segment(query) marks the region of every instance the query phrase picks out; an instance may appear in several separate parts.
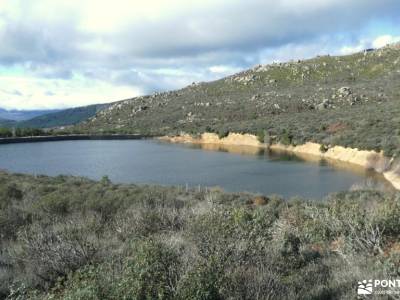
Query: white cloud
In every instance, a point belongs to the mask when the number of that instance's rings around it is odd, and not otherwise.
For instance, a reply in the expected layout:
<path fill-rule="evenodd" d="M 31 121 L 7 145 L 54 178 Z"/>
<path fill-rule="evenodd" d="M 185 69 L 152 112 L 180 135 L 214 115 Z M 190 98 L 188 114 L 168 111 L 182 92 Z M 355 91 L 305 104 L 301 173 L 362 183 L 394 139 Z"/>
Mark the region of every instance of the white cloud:
<path fill-rule="evenodd" d="M 96 80 L 82 80 L 78 79 L 72 81 L 39 79 L 26 77 L 0 76 L 1 85 L 0 90 L 0 107 L 11 109 L 11 108 L 24 109 L 41 109 L 62 108 L 87 105 L 97 103 L 103 103 L 118 99 L 124 99 L 133 97 L 142 93 L 141 91 L 134 88 L 115 86 L 111 84 Z"/>
<path fill-rule="evenodd" d="M 356 53 L 371 47 L 371 41 L 368 41 L 363 39 L 359 41 L 358 42 L 357 44 L 349 45 L 342 46 L 340 50 L 340 54 L 342 55 L 346 55 Z"/>
<path fill-rule="evenodd" d="M 396 0 L 192 0 L 115 0 L 111 1 L 83 0 L 0 0 L 0 69 L 7 69 L 14 77 L 19 76 L 24 84 L 8 79 L 0 80 L 0 90 L 10 86 L 22 92 L 22 96 L 10 98 L 7 94 L 0 93 L 0 106 L 37 107 L 48 107 L 81 105 L 89 103 L 117 100 L 129 93 L 133 96 L 138 93 L 145 93 L 157 90 L 178 88 L 194 81 L 213 80 L 259 63 L 309 57 L 317 54 L 338 53 L 349 53 L 398 39 L 394 36 L 387 36 L 385 31 L 376 41 L 361 34 L 362 30 L 373 21 L 383 21 L 399 25 L 400 2 Z M 12 73 L 15 68 L 21 71 L 17 74 Z M 91 82 L 86 86 L 83 82 Z"/>
<path fill-rule="evenodd" d="M 376 49 L 381 48 L 389 44 L 395 43 L 400 41 L 400 36 L 384 35 L 383 35 L 375 37 L 361 39 L 356 43 L 352 45 L 348 45 L 344 46 L 340 49 L 340 54 L 346 55 L 362 51 L 366 49 L 372 48 Z"/>
<path fill-rule="evenodd" d="M 395 36 L 397 37 L 390 35 L 382 35 L 384 36 L 380 36 L 377 38 L 372 42 L 372 46 L 375 48 L 380 48 L 393 43 L 400 41 L 400 36 Z"/>
<path fill-rule="evenodd" d="M 228 75 L 233 74 L 240 71 L 241 69 L 241 68 L 229 66 L 227 65 L 216 65 L 209 67 L 209 69 L 210 72 L 220 76 L 224 76 Z"/>

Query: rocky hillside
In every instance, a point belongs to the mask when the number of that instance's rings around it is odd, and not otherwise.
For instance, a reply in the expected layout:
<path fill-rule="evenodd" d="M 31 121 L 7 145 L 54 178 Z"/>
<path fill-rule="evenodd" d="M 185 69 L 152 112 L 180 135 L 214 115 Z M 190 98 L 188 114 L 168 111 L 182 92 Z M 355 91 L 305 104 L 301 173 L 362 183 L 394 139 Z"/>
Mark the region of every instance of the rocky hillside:
<path fill-rule="evenodd" d="M 251 69 L 217 81 L 206 83 L 195 83 L 180 90 L 135 98 L 117 102 L 80 125 L 76 129 L 91 133 L 108 132 L 137 133 L 155 135 L 187 133 L 216 132 L 223 136 L 232 131 L 258 134 L 261 139 L 278 141 L 287 144 L 300 144 L 306 141 L 316 141 L 328 146 L 337 144 L 365 149 L 384 150 L 387 155 L 394 155 L 400 148 L 400 43 L 375 50 L 370 50 L 347 56 L 321 56 L 308 60 L 257 66 Z"/>

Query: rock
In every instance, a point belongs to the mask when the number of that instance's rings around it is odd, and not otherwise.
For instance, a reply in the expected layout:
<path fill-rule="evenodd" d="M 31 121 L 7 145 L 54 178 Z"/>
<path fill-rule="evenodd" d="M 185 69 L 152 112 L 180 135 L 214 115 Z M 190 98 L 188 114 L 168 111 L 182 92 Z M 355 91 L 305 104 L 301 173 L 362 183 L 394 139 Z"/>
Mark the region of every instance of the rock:
<path fill-rule="evenodd" d="M 330 103 L 328 99 L 324 99 L 323 102 L 317 105 L 316 104 L 316 109 L 321 110 L 323 110 L 329 108 L 331 103 Z"/>
<path fill-rule="evenodd" d="M 339 96 L 348 96 L 352 94 L 352 92 L 350 88 L 348 87 L 342 87 L 338 89 L 338 92 Z"/>
<path fill-rule="evenodd" d="M 233 80 L 237 82 L 242 83 L 245 85 L 246 85 L 253 82 L 258 78 L 257 76 L 253 74 L 248 74 L 250 75 L 242 76 L 239 75 L 235 77 L 234 78 Z"/>
<path fill-rule="evenodd" d="M 147 106 L 139 106 L 138 111 L 137 109 L 138 112 L 147 110 L 149 107 Z"/>

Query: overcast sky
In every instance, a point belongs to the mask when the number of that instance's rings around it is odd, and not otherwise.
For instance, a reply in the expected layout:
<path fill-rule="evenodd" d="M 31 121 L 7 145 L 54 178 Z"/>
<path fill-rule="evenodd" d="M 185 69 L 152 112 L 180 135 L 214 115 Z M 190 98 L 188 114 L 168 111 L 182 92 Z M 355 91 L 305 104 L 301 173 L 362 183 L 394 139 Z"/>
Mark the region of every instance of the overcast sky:
<path fill-rule="evenodd" d="M 371 47 L 378 47 L 400 40 L 400 0 L 394 0 L 141 0 L 0 0 L 0 107 L 24 109 L 60 108 L 114 101 L 144 94 L 183 87 L 193 82 L 213 80 L 261 63 L 311 57 L 320 54 L 345 54 Z"/>

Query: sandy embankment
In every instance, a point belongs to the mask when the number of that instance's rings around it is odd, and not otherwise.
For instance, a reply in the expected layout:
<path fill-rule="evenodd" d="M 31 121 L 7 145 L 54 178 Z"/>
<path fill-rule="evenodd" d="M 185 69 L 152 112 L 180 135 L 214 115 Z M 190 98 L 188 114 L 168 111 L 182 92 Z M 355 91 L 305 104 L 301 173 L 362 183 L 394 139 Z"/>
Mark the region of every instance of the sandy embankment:
<path fill-rule="evenodd" d="M 320 150 L 320 144 L 310 142 L 303 145 L 295 146 L 287 146 L 280 144 L 275 144 L 268 147 L 272 150 L 292 152 L 306 159 L 318 158 L 322 158 L 334 161 L 338 161 L 357 165 L 367 169 L 372 169 L 381 174 L 397 189 L 400 190 L 400 164 L 385 156 L 381 153 L 337 146 L 330 148 L 323 154 Z M 203 133 L 200 137 L 196 138 L 189 135 L 183 135 L 170 137 L 168 136 L 159 138 L 163 140 L 176 143 L 187 143 L 207 145 L 234 146 L 246 146 L 268 148 L 265 144 L 260 143 L 255 135 L 247 134 L 230 133 L 228 136 L 220 139 L 216 133 Z"/>

